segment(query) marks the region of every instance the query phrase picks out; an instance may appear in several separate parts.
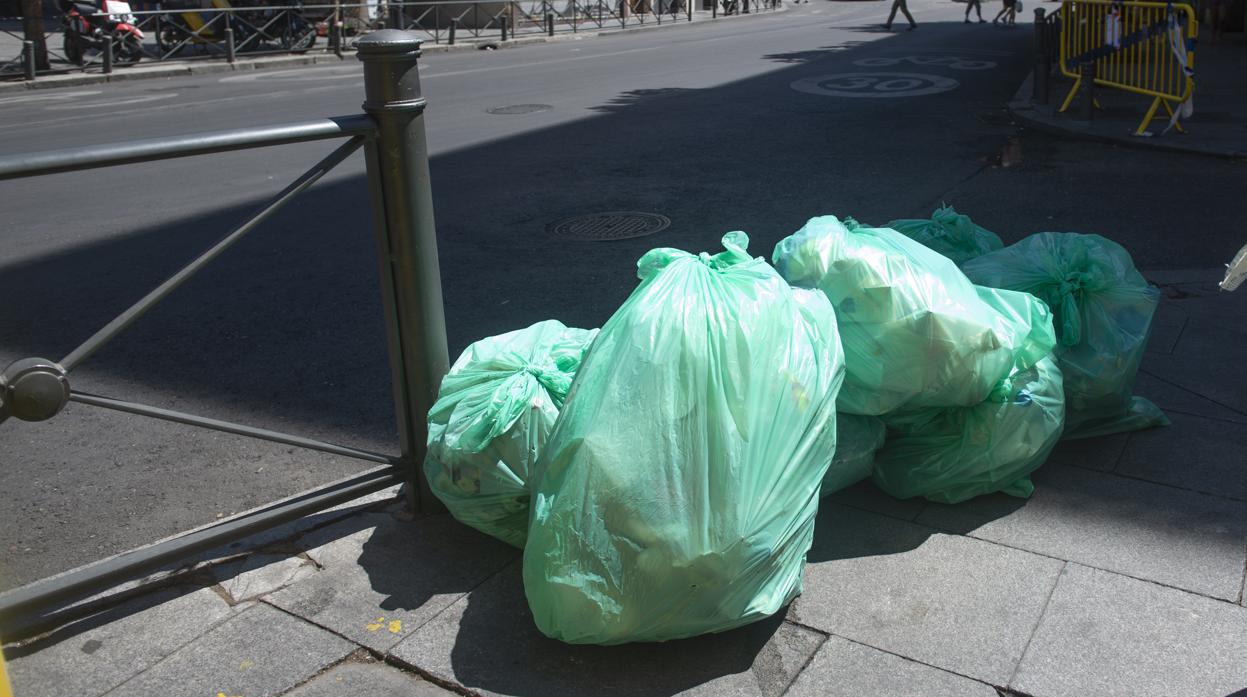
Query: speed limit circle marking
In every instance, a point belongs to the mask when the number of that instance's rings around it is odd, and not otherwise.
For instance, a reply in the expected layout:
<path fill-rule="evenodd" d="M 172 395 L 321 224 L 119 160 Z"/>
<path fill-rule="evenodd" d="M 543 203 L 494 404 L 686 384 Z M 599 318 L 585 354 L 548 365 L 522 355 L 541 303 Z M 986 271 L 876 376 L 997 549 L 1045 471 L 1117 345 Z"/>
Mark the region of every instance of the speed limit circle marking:
<path fill-rule="evenodd" d="M 790 84 L 791 89 L 801 92 L 823 96 L 854 98 L 892 98 L 909 97 L 940 93 L 955 89 L 961 84 L 954 79 L 938 75 L 915 73 L 883 72 L 845 73 L 819 76 L 798 80 Z"/>

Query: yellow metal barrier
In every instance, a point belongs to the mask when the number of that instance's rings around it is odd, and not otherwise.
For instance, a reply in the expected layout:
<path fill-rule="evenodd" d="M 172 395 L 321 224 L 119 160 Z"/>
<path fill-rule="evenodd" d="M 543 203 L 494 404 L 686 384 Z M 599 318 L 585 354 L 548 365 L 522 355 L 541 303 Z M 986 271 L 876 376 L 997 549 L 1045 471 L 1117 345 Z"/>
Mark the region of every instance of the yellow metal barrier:
<path fill-rule="evenodd" d="M 1162 104 L 1173 120 L 1173 125 L 1180 131 L 1184 131 L 1175 114 L 1175 106 L 1186 104 L 1193 94 L 1194 40 L 1199 30 L 1195 14 L 1190 4 L 1177 3 L 1095 0 L 1063 0 L 1060 12 L 1060 71 L 1076 80 L 1059 111 L 1067 110 L 1081 86 L 1080 64 L 1094 61 L 1094 84 L 1153 97 L 1153 101 L 1135 135 L 1143 135 Z"/>

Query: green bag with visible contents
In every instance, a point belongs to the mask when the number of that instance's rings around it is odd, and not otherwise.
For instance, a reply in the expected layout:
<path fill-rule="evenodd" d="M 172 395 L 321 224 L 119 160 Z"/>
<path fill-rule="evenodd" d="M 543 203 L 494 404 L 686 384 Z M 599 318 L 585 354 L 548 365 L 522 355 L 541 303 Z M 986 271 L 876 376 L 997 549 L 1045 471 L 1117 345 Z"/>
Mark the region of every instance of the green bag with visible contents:
<path fill-rule="evenodd" d="M 1014 373 L 991 398 L 979 405 L 966 408 L 926 410 L 882 417 L 888 426 L 887 441 L 875 459 L 874 482 L 886 492 L 898 498 L 921 496 L 940 503 L 955 503 L 996 491 L 1025 498 L 1035 490 L 1028 475 L 1042 465 L 1061 436 L 1065 412 L 1061 374 L 1055 360 L 1048 356 L 1030 368 Z"/>
<path fill-rule="evenodd" d="M 1161 294 L 1138 273 L 1127 250 L 1099 235 L 1045 232 L 1032 235 L 1011 246 L 967 262 L 962 269 L 975 283 L 1031 293 L 1045 301 L 1053 311 L 1059 343 L 1055 351 L 1064 379 L 1067 410 L 1065 438 L 1082 438 L 1140 429 L 1170 423 L 1159 408 L 1144 398 L 1132 396 L 1133 384 L 1145 350 L 1153 316 Z"/>
<path fill-rule="evenodd" d="M 608 644 L 675 639 L 735 628 L 778 612 L 800 592 L 804 560 L 811 543 L 820 484 L 836 446 L 835 401 L 845 371 L 833 310 L 821 293 L 791 288 L 765 260 L 749 256 L 744 232 L 725 234 L 723 253 L 696 255 L 673 249 L 653 249 L 638 261 L 640 285 L 603 327 L 583 363 L 538 465 L 529 535 L 523 558 L 524 587 L 537 626 L 545 635 L 571 643 Z"/>
<path fill-rule="evenodd" d="M 517 547 L 523 547 L 527 533 L 530 502 L 529 475 L 556 420 L 575 373 L 597 330 L 570 329 L 556 320 L 547 320 L 523 329 L 477 341 L 465 350 L 442 380 L 438 398 L 428 416 L 428 451 L 424 467 L 432 491 L 458 521 Z"/>
<path fill-rule="evenodd" d="M 823 290 L 835 308 L 845 353 L 847 375 L 838 403 L 839 411 L 869 416 L 930 407 L 974 406 L 986 399 L 996 385 L 1015 369 L 1029 367 L 1050 352 L 1055 341 L 1047 308 L 1030 296 L 974 286 L 950 260 L 895 231 L 861 226 L 850 219 L 842 223 L 832 215 L 811 219 L 801 230 L 777 244 L 773 257 L 777 270 L 794 286 Z"/>
<path fill-rule="evenodd" d="M 1003 247 L 1003 242 L 996 234 L 974 223 L 967 215 L 959 214 L 950 206 L 945 205 L 933 212 L 931 219 L 903 219 L 890 221 L 884 227 L 893 229 L 937 252 L 959 265 L 969 260 Z"/>
<path fill-rule="evenodd" d="M 884 445 L 886 429 L 883 421 L 879 417 L 840 413 L 836 414 L 837 439 L 834 456 L 823 480 L 820 496 L 824 497 L 850 486 L 871 476 L 875 454 Z"/>

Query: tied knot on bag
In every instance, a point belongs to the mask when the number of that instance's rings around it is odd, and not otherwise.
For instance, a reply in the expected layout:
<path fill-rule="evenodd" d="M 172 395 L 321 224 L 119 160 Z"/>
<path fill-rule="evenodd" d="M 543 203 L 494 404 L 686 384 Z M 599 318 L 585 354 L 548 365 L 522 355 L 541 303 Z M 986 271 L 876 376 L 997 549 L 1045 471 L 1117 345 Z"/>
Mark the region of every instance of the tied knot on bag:
<path fill-rule="evenodd" d="M 1066 346 L 1073 346 L 1081 342 L 1081 315 L 1079 311 L 1079 300 L 1084 290 L 1092 279 L 1091 274 L 1080 271 L 1068 272 L 1060 281 L 1057 291 L 1060 300 L 1062 333 L 1061 338 L 1061 343 Z"/>

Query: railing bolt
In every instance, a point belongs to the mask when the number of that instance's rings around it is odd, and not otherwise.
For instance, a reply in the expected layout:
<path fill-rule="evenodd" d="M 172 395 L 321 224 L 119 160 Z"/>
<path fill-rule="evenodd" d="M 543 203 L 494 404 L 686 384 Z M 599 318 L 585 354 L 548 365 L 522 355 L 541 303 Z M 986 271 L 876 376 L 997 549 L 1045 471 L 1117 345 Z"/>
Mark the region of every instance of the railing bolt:
<path fill-rule="evenodd" d="M 25 80 L 33 82 L 36 78 L 36 65 L 35 46 L 33 41 L 22 41 L 22 51 L 24 75 Z"/>
<path fill-rule="evenodd" d="M 11 415 L 21 420 L 34 422 L 47 420 L 59 413 L 69 400 L 70 389 L 65 370 L 54 361 L 38 358 L 27 358 L 14 361 L 0 373 L 0 416 Z"/>

